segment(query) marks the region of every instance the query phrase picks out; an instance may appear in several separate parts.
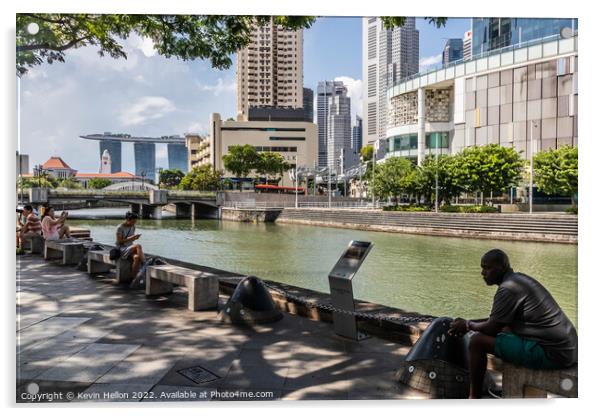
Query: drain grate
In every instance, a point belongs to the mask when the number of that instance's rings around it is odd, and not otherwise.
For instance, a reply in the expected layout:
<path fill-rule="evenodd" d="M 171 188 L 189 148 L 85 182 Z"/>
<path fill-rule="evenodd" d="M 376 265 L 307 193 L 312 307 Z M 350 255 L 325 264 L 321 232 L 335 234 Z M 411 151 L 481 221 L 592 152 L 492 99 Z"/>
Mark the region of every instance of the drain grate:
<path fill-rule="evenodd" d="M 219 379 L 220 377 L 208 370 L 200 366 L 196 366 L 176 371 L 181 375 L 198 384 L 207 383 Z"/>

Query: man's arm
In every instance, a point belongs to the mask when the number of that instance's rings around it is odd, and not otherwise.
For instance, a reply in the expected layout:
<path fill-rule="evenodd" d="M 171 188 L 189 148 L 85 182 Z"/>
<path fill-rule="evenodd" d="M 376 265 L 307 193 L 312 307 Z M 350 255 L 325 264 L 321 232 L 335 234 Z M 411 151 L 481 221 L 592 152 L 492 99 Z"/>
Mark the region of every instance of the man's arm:
<path fill-rule="evenodd" d="M 482 322 L 478 322 L 462 319 L 464 318 L 456 318 L 450 326 L 448 333 L 453 336 L 462 336 L 471 330 L 491 336 L 496 336 L 504 328 L 505 324 L 489 319 Z"/>

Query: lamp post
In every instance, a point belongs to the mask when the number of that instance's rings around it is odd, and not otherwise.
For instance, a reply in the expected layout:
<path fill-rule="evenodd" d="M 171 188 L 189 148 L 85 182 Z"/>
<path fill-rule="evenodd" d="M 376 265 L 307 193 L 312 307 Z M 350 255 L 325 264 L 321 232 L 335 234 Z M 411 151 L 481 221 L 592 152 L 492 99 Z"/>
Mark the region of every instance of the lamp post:
<path fill-rule="evenodd" d="M 298 206 L 298 170 L 297 155 L 295 155 L 295 207 L 297 210 Z"/>
<path fill-rule="evenodd" d="M 331 173 L 330 164 L 328 164 L 328 204 L 329 210 L 331 207 Z"/>
<path fill-rule="evenodd" d="M 438 213 L 438 201 L 439 197 L 438 184 L 438 165 L 439 145 L 439 134 L 435 132 L 436 136 L 436 147 L 437 149 L 435 154 L 436 158 L 436 174 L 435 195 L 435 212 Z"/>
<path fill-rule="evenodd" d="M 372 181 L 372 207 L 374 210 L 375 206 L 375 180 L 375 168 L 376 152 L 375 145 L 373 145 L 373 152 Z"/>

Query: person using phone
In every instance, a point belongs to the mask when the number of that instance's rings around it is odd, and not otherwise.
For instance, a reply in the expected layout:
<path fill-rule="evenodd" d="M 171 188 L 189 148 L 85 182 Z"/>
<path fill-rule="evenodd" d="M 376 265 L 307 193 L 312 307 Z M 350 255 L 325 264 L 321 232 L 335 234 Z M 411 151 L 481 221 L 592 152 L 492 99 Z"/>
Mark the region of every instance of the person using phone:
<path fill-rule="evenodd" d="M 137 214 L 128 211 L 125 215 L 125 221 L 119 225 L 116 232 L 116 245 L 120 250 L 122 259 L 132 258 L 132 275 L 136 275 L 140 268 L 141 264 L 145 261 L 145 257 L 141 245 L 134 242 L 140 238 L 141 234 L 136 234 L 136 229 L 135 225 L 138 218 Z"/>
<path fill-rule="evenodd" d="M 63 211 L 59 217 L 56 219 L 54 209 L 51 205 L 45 208 L 42 218 L 42 230 L 45 240 L 57 240 L 71 237 L 70 233 L 70 229 L 65 223 L 68 215 L 67 211 Z"/>

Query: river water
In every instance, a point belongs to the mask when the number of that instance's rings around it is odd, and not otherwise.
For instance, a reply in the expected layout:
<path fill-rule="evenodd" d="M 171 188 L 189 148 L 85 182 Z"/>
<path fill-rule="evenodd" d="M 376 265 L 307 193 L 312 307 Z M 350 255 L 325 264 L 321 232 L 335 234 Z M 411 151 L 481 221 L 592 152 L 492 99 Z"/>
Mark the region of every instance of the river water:
<path fill-rule="evenodd" d="M 426 314 L 480 318 L 488 316 L 496 286 L 487 287 L 480 276 L 480 256 L 489 249 L 500 248 L 508 253 L 514 270 L 525 273 L 538 279 L 551 293 L 575 325 L 577 325 L 577 245 L 572 245 L 425 236 L 341 229 L 288 224 L 257 224 L 210 220 L 188 220 L 169 218 L 158 221 L 138 220 L 137 231 L 142 234 L 139 241 L 146 252 L 225 270 L 290 284 L 323 292 L 329 292 L 327 275 L 350 240 L 372 241 L 374 247 L 353 280 L 355 298 Z M 119 219 L 72 219 L 68 222 L 73 226 L 89 228 L 95 241 L 113 244 Z M 112 209 L 101 212 L 97 210 L 71 211 L 75 215 L 120 214 L 124 211 Z"/>

